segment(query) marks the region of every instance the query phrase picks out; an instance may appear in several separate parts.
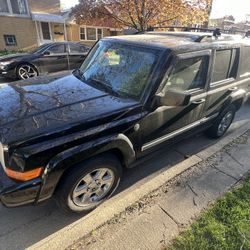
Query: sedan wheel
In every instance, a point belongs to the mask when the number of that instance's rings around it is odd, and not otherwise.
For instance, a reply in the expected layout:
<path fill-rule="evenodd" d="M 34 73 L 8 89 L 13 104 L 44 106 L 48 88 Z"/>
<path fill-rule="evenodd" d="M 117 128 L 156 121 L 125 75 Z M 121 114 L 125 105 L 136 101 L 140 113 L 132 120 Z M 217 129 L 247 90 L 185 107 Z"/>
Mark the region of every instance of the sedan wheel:
<path fill-rule="evenodd" d="M 24 65 L 22 65 L 18 67 L 17 71 L 17 75 L 20 80 L 28 79 L 32 77 L 36 77 L 38 74 L 36 70 L 33 66 L 26 64 Z"/>

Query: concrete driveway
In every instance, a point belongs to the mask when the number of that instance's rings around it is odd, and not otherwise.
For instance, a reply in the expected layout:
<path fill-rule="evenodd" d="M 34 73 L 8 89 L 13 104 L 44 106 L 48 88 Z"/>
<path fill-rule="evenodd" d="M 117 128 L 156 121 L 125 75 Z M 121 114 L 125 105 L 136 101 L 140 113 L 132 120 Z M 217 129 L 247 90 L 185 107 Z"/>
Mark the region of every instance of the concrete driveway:
<path fill-rule="evenodd" d="M 49 201 L 36 207 L 32 206 L 28 206 L 19 208 L 8 209 L 0 205 L 0 250 L 11 249 L 24 249 L 38 242 L 53 233 L 72 223 L 80 218 L 78 215 L 66 215 L 60 212 L 53 200 Z M 135 168 L 126 171 L 119 189 L 116 193 L 116 197 L 122 198 L 125 193 L 134 191 L 138 187 L 154 177 L 164 170 L 168 169 L 173 165 L 185 159 L 186 157 L 196 153 L 209 146 L 215 143 L 215 141 L 207 138 L 202 134 L 192 138 L 192 140 L 187 139 L 173 146 L 151 154 L 143 164 L 140 164 Z M 226 136 L 228 136 L 247 122 L 250 122 L 250 105 L 245 105 L 238 113 L 234 122 Z"/>

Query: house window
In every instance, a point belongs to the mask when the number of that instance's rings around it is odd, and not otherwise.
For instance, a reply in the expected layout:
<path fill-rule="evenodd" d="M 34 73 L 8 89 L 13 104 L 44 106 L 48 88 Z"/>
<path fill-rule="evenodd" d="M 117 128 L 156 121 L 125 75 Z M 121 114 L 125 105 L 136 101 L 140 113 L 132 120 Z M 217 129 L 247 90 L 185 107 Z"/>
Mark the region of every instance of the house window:
<path fill-rule="evenodd" d="M 97 36 L 98 40 L 102 38 L 103 37 L 102 30 L 103 29 L 97 29 Z"/>
<path fill-rule="evenodd" d="M 118 32 L 116 31 L 110 31 L 110 35 L 113 36 L 117 36 L 118 34 Z"/>
<path fill-rule="evenodd" d="M 16 46 L 17 45 L 15 36 L 13 35 L 4 35 L 5 45 L 8 46 Z"/>
<path fill-rule="evenodd" d="M 0 0 L 0 12 L 4 13 L 8 13 L 9 12 L 7 0 Z"/>
<path fill-rule="evenodd" d="M 88 28 L 86 29 L 87 31 L 87 40 L 97 40 L 96 37 L 96 29 L 94 28 Z"/>
<path fill-rule="evenodd" d="M 86 40 L 85 29 L 86 28 L 80 28 L 80 39 L 82 40 Z"/>
<path fill-rule="evenodd" d="M 25 0 L 10 0 L 12 8 L 13 14 L 27 15 L 28 13 L 27 9 L 26 2 Z"/>

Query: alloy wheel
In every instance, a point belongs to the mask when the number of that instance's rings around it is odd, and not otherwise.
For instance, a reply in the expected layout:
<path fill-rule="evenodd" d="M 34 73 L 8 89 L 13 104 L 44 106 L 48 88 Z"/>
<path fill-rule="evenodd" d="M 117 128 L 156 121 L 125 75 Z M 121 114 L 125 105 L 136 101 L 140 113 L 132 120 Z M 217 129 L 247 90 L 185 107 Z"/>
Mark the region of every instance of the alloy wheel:
<path fill-rule="evenodd" d="M 218 133 L 219 137 L 221 135 L 223 135 L 230 125 L 233 119 L 234 114 L 232 113 L 234 112 L 230 111 L 226 113 L 223 117 L 218 127 Z"/>
<path fill-rule="evenodd" d="M 115 178 L 113 171 L 107 168 L 99 168 L 87 174 L 78 182 L 73 191 L 72 196 L 72 200 L 77 206 L 86 207 L 92 206 L 96 203 L 102 200 L 109 192 L 114 184 Z"/>
<path fill-rule="evenodd" d="M 29 79 L 29 78 L 37 76 L 37 72 L 36 71 L 32 66 L 28 65 L 23 65 L 19 67 L 18 72 L 19 77 L 24 80 L 25 79 Z"/>

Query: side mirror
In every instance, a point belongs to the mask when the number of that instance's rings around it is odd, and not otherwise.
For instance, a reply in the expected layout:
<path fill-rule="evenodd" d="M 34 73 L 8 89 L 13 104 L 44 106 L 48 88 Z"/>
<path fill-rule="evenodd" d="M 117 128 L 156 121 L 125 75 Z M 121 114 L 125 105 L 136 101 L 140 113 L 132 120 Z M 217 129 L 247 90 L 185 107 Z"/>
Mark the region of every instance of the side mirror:
<path fill-rule="evenodd" d="M 42 54 L 45 55 L 50 55 L 50 52 L 48 51 L 46 51 Z"/>
<path fill-rule="evenodd" d="M 157 102 L 159 106 L 186 106 L 190 103 L 191 95 L 191 94 L 186 92 L 182 92 L 177 90 L 170 89 L 164 94 L 159 94 L 155 97 L 157 97 Z"/>

